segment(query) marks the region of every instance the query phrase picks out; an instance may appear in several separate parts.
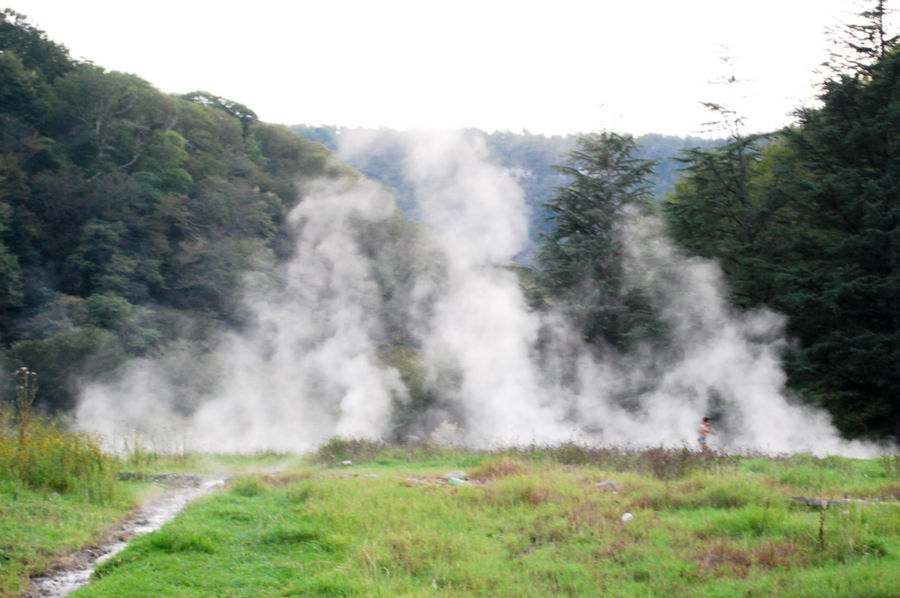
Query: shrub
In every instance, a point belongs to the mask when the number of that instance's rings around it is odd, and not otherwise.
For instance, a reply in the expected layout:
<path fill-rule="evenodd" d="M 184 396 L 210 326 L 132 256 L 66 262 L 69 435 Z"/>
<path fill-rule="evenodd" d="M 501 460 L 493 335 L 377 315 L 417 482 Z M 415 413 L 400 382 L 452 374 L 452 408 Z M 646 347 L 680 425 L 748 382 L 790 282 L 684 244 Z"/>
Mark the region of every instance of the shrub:
<path fill-rule="evenodd" d="M 495 459 L 490 459 L 476 466 L 470 473 L 470 477 L 478 479 L 494 479 L 514 475 L 521 475 L 531 471 L 535 468 L 520 459 L 506 457 L 500 457 Z"/>
<path fill-rule="evenodd" d="M 0 413 L 0 480 L 21 483 L 35 490 L 43 490 L 61 493 L 80 493 L 97 502 L 106 502 L 112 497 L 114 480 L 112 458 L 104 454 L 97 439 L 88 434 L 68 431 L 60 428 L 57 423 L 46 418 L 30 417 L 27 427 L 15 426 L 9 410 L 3 409 Z"/>
<path fill-rule="evenodd" d="M 346 460 L 357 462 L 373 461 L 386 450 L 384 442 L 359 439 L 347 439 L 334 437 L 318 448 L 315 457 L 316 462 L 331 465 L 338 464 Z"/>

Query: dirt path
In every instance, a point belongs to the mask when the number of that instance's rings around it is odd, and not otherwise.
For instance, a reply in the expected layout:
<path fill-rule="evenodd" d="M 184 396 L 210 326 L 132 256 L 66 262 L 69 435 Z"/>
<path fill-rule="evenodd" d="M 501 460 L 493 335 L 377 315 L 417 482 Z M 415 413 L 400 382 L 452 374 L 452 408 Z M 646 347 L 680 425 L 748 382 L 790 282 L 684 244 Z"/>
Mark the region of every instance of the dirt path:
<path fill-rule="evenodd" d="M 154 476 L 153 480 L 169 484 L 172 488 L 159 497 L 140 507 L 131 518 L 124 521 L 112 536 L 112 540 L 94 547 L 87 548 L 71 556 L 70 564 L 52 572 L 45 576 L 33 578 L 30 590 L 22 594 L 22 598 L 56 598 L 68 595 L 88 583 L 96 565 L 113 556 L 125 548 L 132 538 L 154 531 L 172 519 L 192 501 L 224 485 L 225 479 L 221 478 L 192 475 L 166 475 Z"/>

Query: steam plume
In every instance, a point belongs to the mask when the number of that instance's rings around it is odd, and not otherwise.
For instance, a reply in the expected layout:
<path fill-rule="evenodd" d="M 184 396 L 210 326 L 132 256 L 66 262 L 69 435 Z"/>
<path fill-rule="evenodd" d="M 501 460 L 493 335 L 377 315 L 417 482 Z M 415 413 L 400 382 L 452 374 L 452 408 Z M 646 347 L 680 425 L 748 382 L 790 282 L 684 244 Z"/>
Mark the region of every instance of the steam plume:
<path fill-rule="evenodd" d="M 390 198 L 373 185 L 362 183 L 338 187 L 322 183 L 313 189 L 289 216 L 297 235 L 295 257 L 284 266 L 276 280 L 260 286 L 261 281 L 249 281 L 245 299 L 254 322 L 244 330 L 223 336 L 214 354 L 221 379 L 213 395 L 192 397 L 198 406 L 190 418 L 182 422 L 170 405 L 177 391 L 168 380 L 171 376 L 156 364 L 139 364 L 127 372 L 123 382 L 112 387 L 92 385 L 84 391 L 77 415 L 86 427 L 99 430 L 114 438 L 130 427 L 151 430 L 157 438 L 160 430 L 175 427 L 193 448 L 222 451 L 307 450 L 333 435 L 373 439 L 381 436 L 389 423 L 392 399 L 402 400 L 405 392 L 396 370 L 379 365 L 374 339 L 379 335 L 378 306 L 380 293 L 354 239 L 354 221 L 377 222 L 390 218 L 395 208 Z"/>
<path fill-rule="evenodd" d="M 404 170 L 416 193 L 420 217 L 441 256 L 441 276 L 424 276 L 407 250 L 377 248 L 360 230 L 389 231 L 397 207 L 377 186 L 368 183 L 314 185 L 289 217 L 296 241 L 294 256 L 269 279 L 248 281 L 245 298 L 251 324 L 218 339 L 204 384 L 183 371 L 185 360 L 171 355 L 161 360 L 133 362 L 117 383 L 86 385 L 76 414 L 82 426 L 114 438 L 135 429 L 163 430 L 189 448 L 223 451 L 309 450 L 331 436 L 390 438 L 396 416 L 411 399 L 400 372 L 384 362 L 384 341 L 399 328 L 421 357 L 427 390 L 437 399 L 421 419 L 421 435 L 439 431 L 442 439 L 478 447 L 571 440 L 594 444 L 694 446 L 700 419 L 710 411 L 718 415 L 714 448 L 873 455 L 875 447 L 842 441 L 824 413 L 798 406 L 786 391 L 779 359 L 785 346 L 782 317 L 764 311 L 740 315 L 729 310 L 719 270 L 713 263 L 678 255 L 655 220 L 637 217 L 628 225 L 626 270 L 631 284 L 653 288 L 661 299 L 658 308 L 671 327 L 676 350 L 662 353 L 647 349 L 634 356 L 596 356 L 558 313 L 538 313 L 527 308 L 515 274 L 505 266 L 528 244 L 528 214 L 523 195 L 511 174 L 493 163 L 482 137 L 473 133 L 419 132 L 403 136 Z M 387 305 L 376 269 L 408 268 L 410 278 Z M 357 139 L 345 134 L 345 151 L 361 151 L 385 140 L 375 135 Z M 619 399 L 632 396 L 628 409 Z"/>
<path fill-rule="evenodd" d="M 532 354 L 541 323 L 538 316 L 528 310 L 514 274 L 497 266 L 507 264 L 527 244 L 528 215 L 523 193 L 508 172 L 490 162 L 486 145 L 481 136 L 418 132 L 408 136 L 406 171 L 416 190 L 422 216 L 446 255 L 448 271 L 443 294 L 435 305 L 428 332 L 423 339 L 426 361 L 433 365 L 450 363 L 459 371 L 460 385 L 451 391 L 464 421 L 462 441 L 479 446 L 534 441 L 558 441 L 570 435 L 562 421 L 564 413 L 542 390 L 542 376 Z"/>

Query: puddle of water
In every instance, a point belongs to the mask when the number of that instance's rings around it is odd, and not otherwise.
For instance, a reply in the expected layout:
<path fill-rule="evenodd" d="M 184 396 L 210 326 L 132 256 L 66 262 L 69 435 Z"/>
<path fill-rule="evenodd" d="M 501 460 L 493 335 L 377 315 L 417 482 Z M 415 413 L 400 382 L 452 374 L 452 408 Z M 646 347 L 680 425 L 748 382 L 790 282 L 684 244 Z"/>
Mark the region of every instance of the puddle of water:
<path fill-rule="evenodd" d="M 164 524 L 172 519 L 192 501 L 224 485 L 225 479 L 204 479 L 195 476 L 185 479 L 192 485 L 183 485 L 176 487 L 162 496 L 140 507 L 134 517 L 124 523 L 118 535 L 121 540 L 108 543 L 75 556 L 75 565 L 45 577 L 32 578 L 30 591 L 22 596 L 29 598 L 56 598 L 68 595 L 88 583 L 96 566 L 124 549 L 132 538 L 157 530 Z"/>

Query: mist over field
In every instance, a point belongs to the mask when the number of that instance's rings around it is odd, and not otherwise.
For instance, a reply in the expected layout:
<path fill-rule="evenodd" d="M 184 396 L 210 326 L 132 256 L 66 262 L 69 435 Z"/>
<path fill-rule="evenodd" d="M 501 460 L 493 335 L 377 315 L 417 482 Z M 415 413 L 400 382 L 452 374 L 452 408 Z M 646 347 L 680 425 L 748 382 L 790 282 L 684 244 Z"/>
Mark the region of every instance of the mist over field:
<path fill-rule="evenodd" d="M 78 424 L 116 443 L 139 434 L 164 447 L 211 451 L 309 450 L 333 436 L 375 439 L 390 438 L 397 414 L 410 406 L 411 394 L 400 373 L 378 351 L 393 321 L 402 321 L 421 360 L 425 386 L 436 399 L 408 435 L 480 448 L 519 444 L 575 441 L 595 445 L 696 446 L 696 431 L 704 414 L 715 417 L 714 449 L 872 456 L 878 447 L 842 440 L 825 412 L 799 406 L 788 393 L 779 360 L 786 343 L 783 318 L 765 310 L 737 315 L 729 307 L 717 264 L 681 255 L 666 238 L 660 221 L 633 217 L 626 230 L 628 284 L 653 287 L 663 318 L 671 325 L 678 352 L 661 355 L 649 349 L 627 356 L 589 349 L 559 313 L 530 310 L 510 262 L 528 243 L 528 208 L 513 175 L 494 163 L 481 136 L 426 130 L 406 137 L 403 168 L 415 191 L 422 222 L 430 234 L 429 248 L 402 253 L 403 267 L 410 270 L 403 297 L 388 304 L 379 287 L 380 268 L 400 268 L 399 264 L 377 262 L 393 255 L 371 241 L 397 217 L 395 202 L 378 186 L 368 182 L 306 185 L 307 192 L 289 217 L 294 236 L 294 255 L 270 277 L 248 276 L 242 298 L 248 318 L 244 329 L 217 337 L 209 360 L 192 375 L 191 356 L 174 350 L 158 359 L 133 361 L 116 381 L 84 385 L 77 410 Z M 342 153 L 364 151 L 379 138 L 346 136 Z M 436 252 L 440 257 L 440 276 L 422 274 Z"/>

